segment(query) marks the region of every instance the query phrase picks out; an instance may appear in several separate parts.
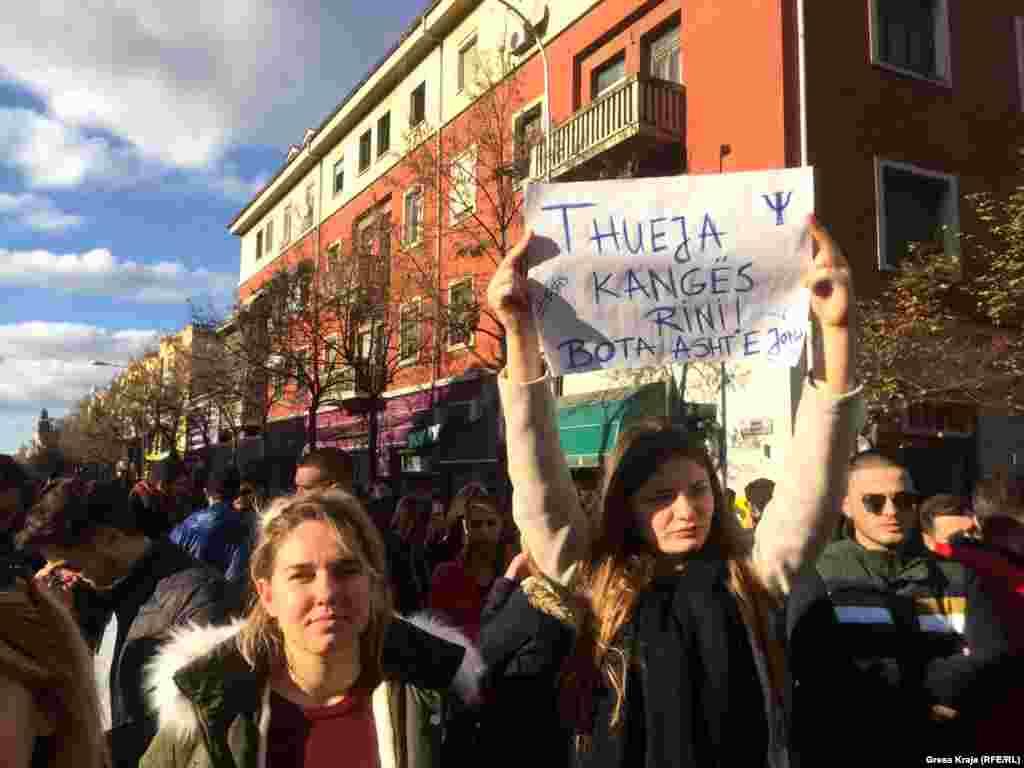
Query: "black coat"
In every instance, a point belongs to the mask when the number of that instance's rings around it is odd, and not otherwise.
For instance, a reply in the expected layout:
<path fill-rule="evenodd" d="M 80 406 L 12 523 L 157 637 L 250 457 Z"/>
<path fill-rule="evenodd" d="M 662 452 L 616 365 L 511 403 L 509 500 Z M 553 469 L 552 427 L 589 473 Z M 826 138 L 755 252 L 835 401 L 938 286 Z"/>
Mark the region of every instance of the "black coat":
<path fill-rule="evenodd" d="M 561 668 L 574 643 L 574 632 L 570 624 L 537 608 L 517 582 L 500 577 L 493 586 L 482 614 L 480 650 L 487 668 L 488 696 L 480 721 L 481 754 L 491 766 L 514 766 L 518 768 L 534 763 L 555 768 L 568 765 L 572 731 L 562 725 L 559 718 L 558 693 Z"/>
<path fill-rule="evenodd" d="M 203 625 L 220 622 L 234 607 L 228 604 L 225 580 L 214 569 L 196 560 L 178 547 L 164 540 L 153 540 L 149 551 L 134 567 L 127 577 L 106 594 L 81 590 L 76 593 L 76 606 L 86 638 L 92 648 L 97 648 L 112 611 L 117 615 L 118 633 L 111 670 L 110 688 L 112 727 L 109 737 L 114 766 L 136 766 L 156 730 L 156 713 L 148 711 L 145 699 L 144 669 L 156 655 L 160 644 L 168 638 L 170 629 L 183 627 L 190 623 Z"/>

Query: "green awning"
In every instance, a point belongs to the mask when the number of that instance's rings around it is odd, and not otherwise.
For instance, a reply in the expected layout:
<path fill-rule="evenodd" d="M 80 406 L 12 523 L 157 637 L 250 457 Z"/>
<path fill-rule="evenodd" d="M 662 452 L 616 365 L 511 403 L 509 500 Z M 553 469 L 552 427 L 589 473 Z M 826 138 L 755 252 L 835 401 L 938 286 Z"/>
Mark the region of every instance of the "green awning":
<path fill-rule="evenodd" d="M 430 449 L 436 441 L 432 433 L 432 428 L 428 426 L 414 429 L 409 432 L 407 436 L 407 443 L 404 450 L 411 452 Z"/>
<path fill-rule="evenodd" d="M 641 387 L 623 388 L 563 397 L 558 401 L 558 419 L 560 443 L 570 468 L 599 466 L 604 455 L 613 449 L 620 433 L 632 423 L 645 417 L 666 416 L 668 412 L 668 389 L 660 382 Z"/>

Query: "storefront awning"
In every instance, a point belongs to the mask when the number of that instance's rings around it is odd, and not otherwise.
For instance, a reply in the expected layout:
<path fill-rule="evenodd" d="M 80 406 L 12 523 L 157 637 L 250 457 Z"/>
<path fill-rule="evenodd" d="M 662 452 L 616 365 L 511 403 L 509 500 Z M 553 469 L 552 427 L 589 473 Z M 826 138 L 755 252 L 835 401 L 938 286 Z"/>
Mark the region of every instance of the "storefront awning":
<path fill-rule="evenodd" d="M 413 453 L 430 450 L 436 442 L 439 430 L 437 426 L 428 425 L 423 427 L 414 428 L 407 433 L 407 437 L 403 452 Z"/>
<path fill-rule="evenodd" d="M 623 388 L 562 397 L 558 403 L 558 421 L 560 442 L 570 468 L 600 466 L 603 456 L 613 449 L 621 432 L 634 422 L 647 417 L 666 416 L 668 412 L 668 388 L 661 382 L 639 387 Z"/>

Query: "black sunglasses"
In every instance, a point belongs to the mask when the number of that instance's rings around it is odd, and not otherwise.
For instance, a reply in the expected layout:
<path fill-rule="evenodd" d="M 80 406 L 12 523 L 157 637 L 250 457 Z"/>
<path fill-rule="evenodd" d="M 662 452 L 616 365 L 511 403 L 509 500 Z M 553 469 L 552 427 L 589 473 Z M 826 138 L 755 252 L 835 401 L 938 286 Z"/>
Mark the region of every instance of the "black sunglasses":
<path fill-rule="evenodd" d="M 896 509 L 901 512 L 913 510 L 917 506 L 918 500 L 917 496 L 913 494 L 905 492 L 900 492 L 892 495 L 876 493 L 862 495 L 862 502 L 865 509 L 872 514 L 876 515 L 880 515 L 884 509 L 887 500 L 891 501 Z"/>
<path fill-rule="evenodd" d="M 468 527 L 473 530 L 479 529 L 485 526 L 489 528 L 495 528 L 500 526 L 500 521 L 492 519 L 488 520 L 472 520 L 468 521 Z"/>

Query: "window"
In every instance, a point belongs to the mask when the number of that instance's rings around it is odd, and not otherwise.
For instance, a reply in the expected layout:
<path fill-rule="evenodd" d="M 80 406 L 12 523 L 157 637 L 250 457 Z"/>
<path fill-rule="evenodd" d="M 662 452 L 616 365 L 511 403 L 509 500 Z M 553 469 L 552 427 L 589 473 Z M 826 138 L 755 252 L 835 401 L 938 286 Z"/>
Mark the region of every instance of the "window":
<path fill-rule="evenodd" d="M 344 157 L 340 157 L 335 163 L 333 169 L 333 193 L 335 196 L 342 192 L 344 187 Z"/>
<path fill-rule="evenodd" d="M 361 286 L 372 291 L 386 290 L 390 279 L 390 213 L 382 204 L 356 220 L 354 233 L 356 253 L 359 262 L 357 277 Z"/>
<path fill-rule="evenodd" d="M 873 37 L 872 44 L 874 61 L 901 71 L 936 80 L 946 80 L 948 72 L 948 0 L 873 0 Z"/>
<path fill-rule="evenodd" d="M 452 284 L 449 288 L 449 315 L 448 344 L 449 348 L 468 346 L 472 345 L 473 318 L 476 307 L 476 300 L 471 277 Z"/>
<path fill-rule="evenodd" d="M 476 83 L 479 60 L 477 46 L 477 37 L 474 35 L 460 47 L 458 55 L 458 91 L 462 92 Z"/>
<path fill-rule="evenodd" d="M 285 207 L 283 217 L 283 238 L 282 245 L 286 245 L 291 242 L 292 232 L 291 230 L 292 226 L 292 212 L 290 204 Z"/>
<path fill-rule="evenodd" d="M 651 40 L 647 48 L 647 72 L 651 77 L 680 84 L 682 83 L 681 66 L 680 27 L 678 23 L 674 23 Z"/>
<path fill-rule="evenodd" d="M 592 78 L 592 100 L 595 100 L 621 81 L 625 76 L 625 53 L 620 53 L 613 59 L 593 71 Z"/>
<path fill-rule="evenodd" d="M 274 241 L 273 225 L 274 223 L 272 219 L 267 222 L 265 229 L 265 240 L 264 245 L 265 249 L 265 253 L 269 254 L 272 253 Z"/>
<path fill-rule="evenodd" d="M 910 243 L 933 243 L 951 253 L 959 252 L 956 234 L 959 230 L 959 194 L 957 177 L 928 171 L 903 164 L 880 159 L 877 172 L 878 208 L 879 265 L 883 269 L 892 269 L 898 266 Z"/>
<path fill-rule="evenodd" d="M 1016 40 L 1018 71 L 1018 79 L 1020 95 L 1020 109 L 1024 112 L 1024 16 L 1015 17 Z"/>
<path fill-rule="evenodd" d="M 334 271 L 338 269 L 340 265 L 341 253 L 341 241 L 335 241 L 328 246 L 326 250 L 327 258 L 327 269 L 330 271 Z"/>
<path fill-rule="evenodd" d="M 422 233 L 423 199 L 422 188 L 418 186 L 407 191 L 404 200 L 404 219 L 403 242 L 407 245 L 417 244 L 421 239 Z"/>
<path fill-rule="evenodd" d="M 359 144 L 359 168 L 360 174 L 369 168 L 372 158 L 372 131 L 368 130 L 360 137 Z"/>
<path fill-rule="evenodd" d="M 524 178 L 531 175 L 530 161 L 531 157 L 531 149 L 539 143 L 543 137 L 542 117 L 543 113 L 542 105 L 538 104 L 522 114 L 516 119 L 515 136 L 515 158 L 519 177 Z"/>
<path fill-rule="evenodd" d="M 400 324 L 400 357 L 403 361 L 417 358 L 421 346 L 420 333 L 420 302 L 417 301 L 403 307 L 401 311 Z"/>
<path fill-rule="evenodd" d="M 358 353 L 361 360 L 368 361 L 380 360 L 385 352 L 383 348 L 384 344 L 383 328 L 378 322 L 372 325 L 364 326 L 360 329 L 358 340 Z"/>
<path fill-rule="evenodd" d="M 467 213 L 476 210 L 476 156 L 475 149 L 467 152 L 453 159 L 451 163 L 449 186 L 449 204 L 451 223 L 456 223 Z"/>
<path fill-rule="evenodd" d="M 390 111 L 379 118 L 377 126 L 377 154 L 378 158 L 384 155 L 390 149 Z"/>
<path fill-rule="evenodd" d="M 262 230 L 257 232 L 256 239 L 256 261 L 262 260 L 263 252 L 264 234 Z"/>
<path fill-rule="evenodd" d="M 426 82 L 423 82 L 412 91 L 410 99 L 410 127 L 415 127 L 425 120 L 426 112 Z"/>
<path fill-rule="evenodd" d="M 272 372 L 272 382 L 273 386 L 272 393 L 272 400 L 276 402 L 283 398 L 285 385 L 285 377 L 282 370 L 283 362 L 279 356 L 273 356 L 268 362 Z"/>
<path fill-rule="evenodd" d="M 299 277 L 297 273 L 289 278 L 288 293 L 286 297 L 286 310 L 288 314 L 293 315 L 301 313 L 304 305 L 304 299 L 306 294 L 304 280 Z"/>
<path fill-rule="evenodd" d="M 304 203 L 301 222 L 301 230 L 304 231 L 313 226 L 314 220 L 314 210 L 316 202 L 316 195 L 315 182 L 310 182 L 306 188 L 303 203 Z"/>

